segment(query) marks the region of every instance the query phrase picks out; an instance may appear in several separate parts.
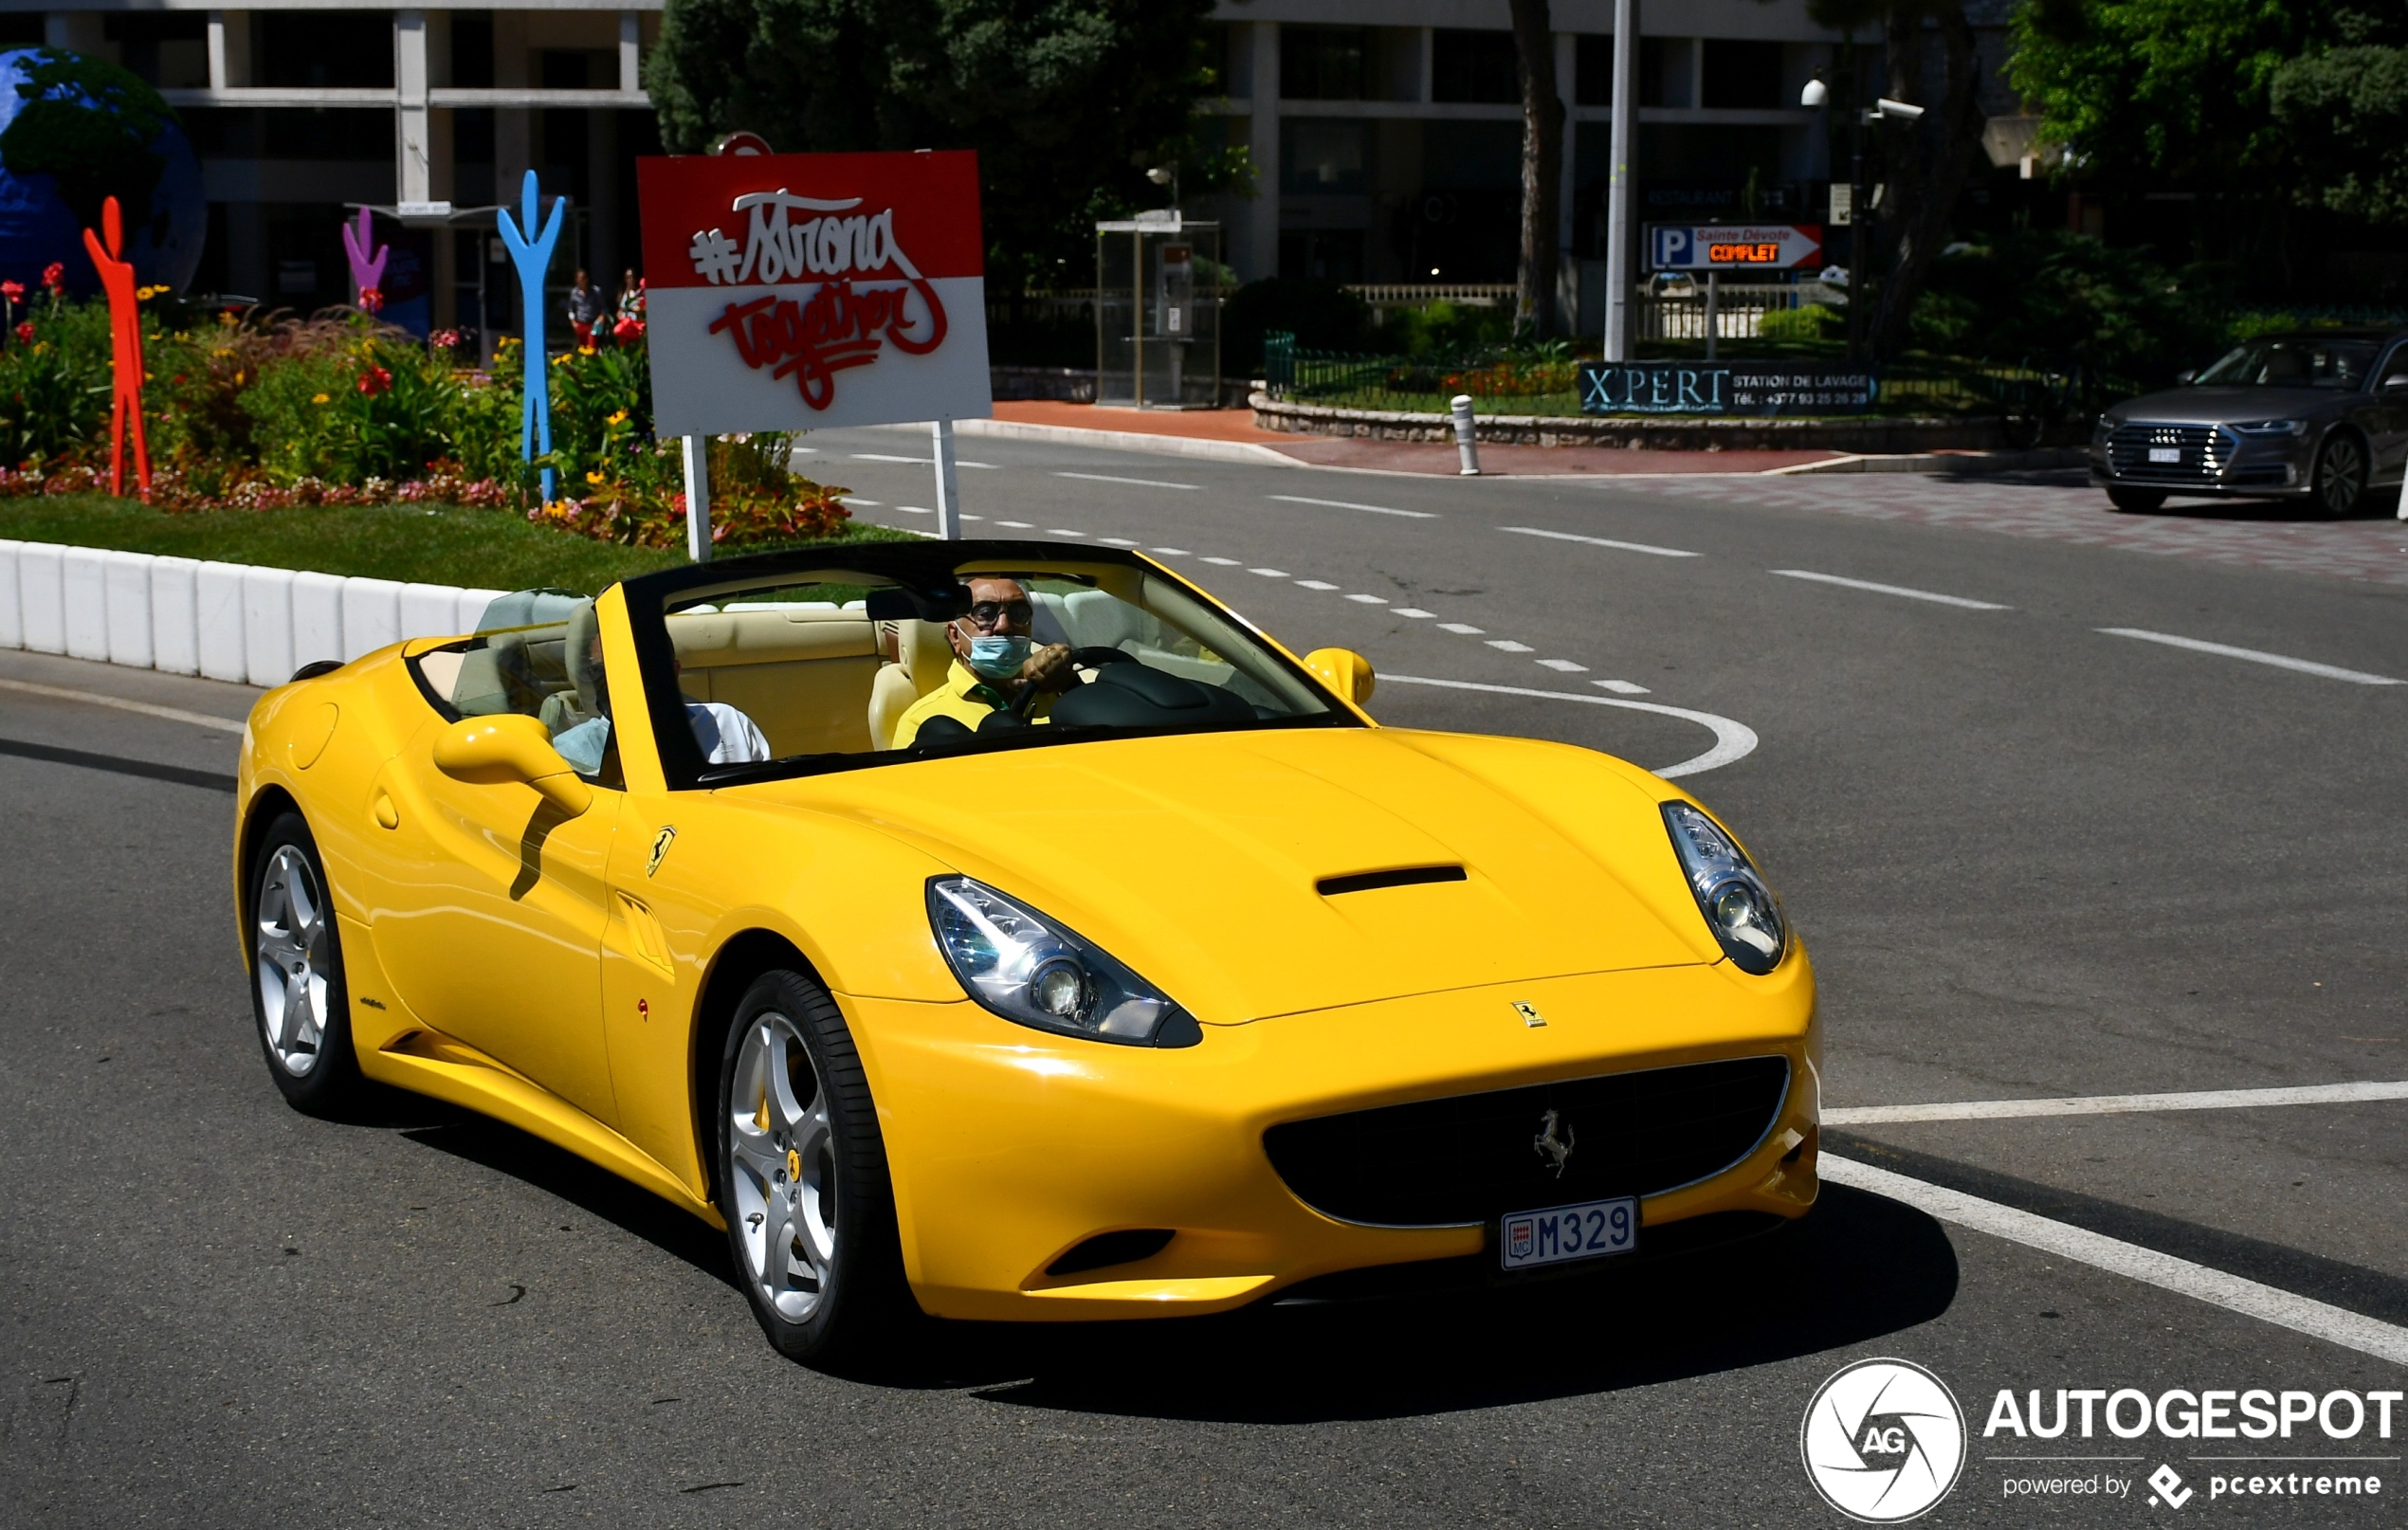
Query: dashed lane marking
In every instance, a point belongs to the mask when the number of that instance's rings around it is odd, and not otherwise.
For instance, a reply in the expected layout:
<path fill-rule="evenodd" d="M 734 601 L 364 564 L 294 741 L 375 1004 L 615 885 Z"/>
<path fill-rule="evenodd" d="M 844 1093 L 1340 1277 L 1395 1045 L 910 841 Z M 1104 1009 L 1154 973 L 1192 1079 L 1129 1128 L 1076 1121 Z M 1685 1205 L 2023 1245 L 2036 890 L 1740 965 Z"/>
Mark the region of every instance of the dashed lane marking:
<path fill-rule="evenodd" d="M 9 679 L 0 679 L 0 689 L 100 706 L 238 734 L 244 730 L 246 723 L 241 720 L 208 715 L 178 708 L 101 694 Z"/>
<path fill-rule="evenodd" d="M 934 458 L 898 455 L 855 452 L 850 454 L 853 460 L 885 463 L 933 465 Z M 999 470 L 996 464 L 957 458 L 954 465 L 962 468 L 988 470 Z"/>
<path fill-rule="evenodd" d="M 2095 629 L 2105 634 L 2135 639 L 2183 649 L 2251 662 L 2354 683 L 2385 686 L 2408 683 L 2401 680 L 2258 650 L 2134 628 L 2111 628 Z"/>
<path fill-rule="evenodd" d="M 995 525 L 1015 529 L 1035 529 L 1033 523 L 1016 520 L 996 520 Z"/>
<path fill-rule="evenodd" d="M 2398 1364 L 2408 1364 L 2408 1329 L 2124 1241 L 1825 1152 L 1817 1164 L 1822 1178 L 1905 1203 L 1940 1219 L 2198 1300 Z"/>
<path fill-rule="evenodd" d="M 1412 619 L 1434 619 L 1435 613 L 1415 608 L 1392 608 L 1393 614 Z"/>
<path fill-rule="evenodd" d="M 1541 665 L 1563 673 L 1586 673 L 1588 666 L 1573 661 L 1559 659 L 1542 659 L 1536 662 Z"/>
<path fill-rule="evenodd" d="M 1195 484 L 1137 478 L 1069 471 L 1056 471 L 1052 476 L 1068 479 L 1187 491 L 1197 491 L 1200 486 Z"/>
<path fill-rule="evenodd" d="M 1162 556 L 1192 556 L 1189 550 L 1168 547 L 1153 547 L 1146 550 L 1152 553 Z"/>
<path fill-rule="evenodd" d="M 1691 551 L 1523 526 L 1505 526 L 1498 529 L 1510 533 L 1579 543 L 1653 556 L 1683 558 L 1699 557 L 1701 554 Z"/>
<path fill-rule="evenodd" d="M 1366 604 L 1382 605 L 1388 604 L 1386 597 L 1364 593 L 1349 593 L 1344 597 L 1349 601 Z"/>
<path fill-rule="evenodd" d="M 1706 753 L 1652 773 L 1667 779 L 1697 774 L 1733 763 L 1754 752 L 1760 741 L 1756 733 L 1744 724 L 1718 715 L 1658 703 L 1534 688 L 1400 675 L 1379 675 L 1380 684 L 1414 684 L 1621 708 L 1674 717 L 1698 723 L 1715 734 L 1716 745 Z"/>
<path fill-rule="evenodd" d="M 1276 578 L 1287 578 L 1291 577 L 1286 571 L 1269 567 L 1250 567 L 1247 572 L 1262 576 Z"/>
<path fill-rule="evenodd" d="M 1341 587 L 1333 583 L 1316 579 L 1299 579 L 1294 582 L 1301 588 L 1320 592 L 1338 591 Z"/>
<path fill-rule="evenodd" d="M 1627 681 L 1616 679 L 1604 679 L 1591 682 L 1594 685 L 1622 695 L 1643 695 L 1651 693 L 1649 688 Z"/>
<path fill-rule="evenodd" d="M 1231 567 L 1240 566 L 1240 560 L 1222 556 L 1206 556 L 1201 561 L 1217 566 Z"/>
<path fill-rule="evenodd" d="M 1532 647 L 1511 639 L 1487 639 L 1484 645 L 1503 651 L 1512 653 L 1528 653 L 1536 651 Z"/>
<path fill-rule="evenodd" d="M 1788 569 L 1768 571 L 1777 575 L 1971 610 L 2004 610 L 2014 609 L 2000 604 L 1875 582 L 1860 580 L 1810 571 Z"/>
<path fill-rule="evenodd" d="M 1469 624 L 1449 622 L 1440 624 L 1441 629 L 1460 635 L 1483 635 L 1486 629 Z"/>
<path fill-rule="evenodd" d="M 2006 1100 L 1825 1109 L 1821 1119 L 1830 1125 L 1852 1126 L 1903 1122 L 1925 1122 L 2241 1108 L 2408 1100 L 2408 1082 L 2363 1082 L 2333 1084 L 2046 1099 Z"/>
<path fill-rule="evenodd" d="M 1440 519 L 1436 513 L 1395 508 L 1361 503 L 1286 495 L 1269 495 L 1265 498 L 1275 501 L 1351 510 L 1410 519 Z"/>

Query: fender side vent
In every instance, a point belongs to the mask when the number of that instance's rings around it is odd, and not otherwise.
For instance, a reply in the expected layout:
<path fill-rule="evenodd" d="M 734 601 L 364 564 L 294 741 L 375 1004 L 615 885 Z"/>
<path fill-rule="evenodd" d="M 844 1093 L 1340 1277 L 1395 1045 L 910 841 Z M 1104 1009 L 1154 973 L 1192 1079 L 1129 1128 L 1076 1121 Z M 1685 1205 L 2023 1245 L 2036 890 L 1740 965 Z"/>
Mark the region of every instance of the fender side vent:
<path fill-rule="evenodd" d="M 1468 874 L 1460 865 L 1412 867 L 1358 873 L 1323 878 L 1316 882 L 1316 892 L 1325 897 L 1382 888 L 1427 883 L 1464 882 Z"/>
<path fill-rule="evenodd" d="M 1149 1229 L 1122 1230 L 1096 1235 L 1078 1244 L 1048 1266 L 1046 1274 L 1056 1277 L 1137 1262 L 1155 1256 L 1171 1242 L 1175 1234 L 1172 1229 Z"/>

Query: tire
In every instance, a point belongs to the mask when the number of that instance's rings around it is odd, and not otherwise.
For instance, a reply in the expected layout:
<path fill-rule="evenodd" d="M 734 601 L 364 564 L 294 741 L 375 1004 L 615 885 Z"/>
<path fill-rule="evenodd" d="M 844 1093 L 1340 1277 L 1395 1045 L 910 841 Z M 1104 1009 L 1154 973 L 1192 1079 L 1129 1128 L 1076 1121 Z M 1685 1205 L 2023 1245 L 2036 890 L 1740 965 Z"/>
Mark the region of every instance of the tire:
<path fill-rule="evenodd" d="M 2130 514 L 2153 514 L 2162 508 L 2167 497 L 2164 491 L 2126 487 L 2110 487 L 2107 492 L 2115 510 Z"/>
<path fill-rule="evenodd" d="M 716 1096 L 714 1175 L 735 1270 L 769 1342 L 790 1358 L 817 1365 L 856 1363 L 882 1355 L 894 1358 L 922 1321 L 903 1275 L 891 1187 L 874 1103 L 852 1039 L 835 1004 L 819 983 L 792 971 L 773 971 L 757 979 L 740 1001 L 722 1047 Z"/>
<path fill-rule="evenodd" d="M 2311 504 L 2327 519 L 2344 519 L 2355 516 L 2364 500 L 2369 477 L 2365 450 L 2356 436 L 2344 429 L 2329 434 L 2318 451 L 2312 478 Z"/>
<path fill-rule="evenodd" d="M 288 811 L 270 822 L 251 861 L 246 906 L 252 942 L 252 993 L 258 1034 L 271 1077 L 290 1105 L 313 1115 L 337 1114 L 358 1103 L 366 1089 L 354 1048 L 338 928 L 322 864 L 304 819 Z"/>

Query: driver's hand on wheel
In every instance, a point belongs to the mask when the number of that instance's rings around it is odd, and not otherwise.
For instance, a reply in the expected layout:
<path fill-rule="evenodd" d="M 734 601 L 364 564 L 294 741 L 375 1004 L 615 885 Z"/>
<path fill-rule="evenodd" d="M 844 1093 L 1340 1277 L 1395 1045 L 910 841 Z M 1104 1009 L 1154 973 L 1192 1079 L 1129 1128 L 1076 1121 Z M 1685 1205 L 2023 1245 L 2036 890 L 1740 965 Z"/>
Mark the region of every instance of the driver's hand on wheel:
<path fill-rule="evenodd" d="M 1067 645 L 1054 644 L 1034 650 L 1025 662 L 1017 677 L 1020 683 L 1033 686 L 1039 690 L 1063 690 L 1075 682 L 1075 671 L 1071 663 L 1071 649 Z"/>

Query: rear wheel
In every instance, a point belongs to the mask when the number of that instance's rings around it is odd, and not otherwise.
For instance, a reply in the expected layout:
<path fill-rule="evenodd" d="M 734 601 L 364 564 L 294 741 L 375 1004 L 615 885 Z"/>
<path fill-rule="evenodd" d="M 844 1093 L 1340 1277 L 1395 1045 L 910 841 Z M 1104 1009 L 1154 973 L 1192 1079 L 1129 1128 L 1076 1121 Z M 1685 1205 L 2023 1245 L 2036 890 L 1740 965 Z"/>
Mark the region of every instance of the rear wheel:
<path fill-rule="evenodd" d="M 2164 491 L 2117 486 L 2107 490 L 2111 502 L 2119 512 L 2134 514 L 2152 514 L 2162 508 L 2167 497 Z"/>
<path fill-rule="evenodd" d="M 718 1093 L 716 1169 L 733 1260 L 757 1320 L 775 1347 L 792 1358 L 819 1364 L 862 1359 L 906 1338 L 920 1316 L 904 1279 L 884 1146 L 864 1069 L 841 1013 L 824 989 L 803 974 L 779 970 L 757 978 L 740 1002 L 722 1052 Z"/>
<path fill-rule="evenodd" d="M 252 863 L 249 905 L 253 942 L 253 998 L 260 1037 L 272 1077 L 291 1105 L 313 1114 L 336 1112 L 356 1102 L 365 1088 L 353 1046 L 338 932 L 321 863 L 304 819 L 289 811 L 275 818 L 263 835 Z"/>
<path fill-rule="evenodd" d="M 2356 437 L 2344 431 L 2337 431 L 2326 439 L 2318 454 L 2312 481 L 2314 503 L 2329 519 L 2346 519 L 2357 513 L 2368 483 L 2368 466 L 2364 450 Z"/>

